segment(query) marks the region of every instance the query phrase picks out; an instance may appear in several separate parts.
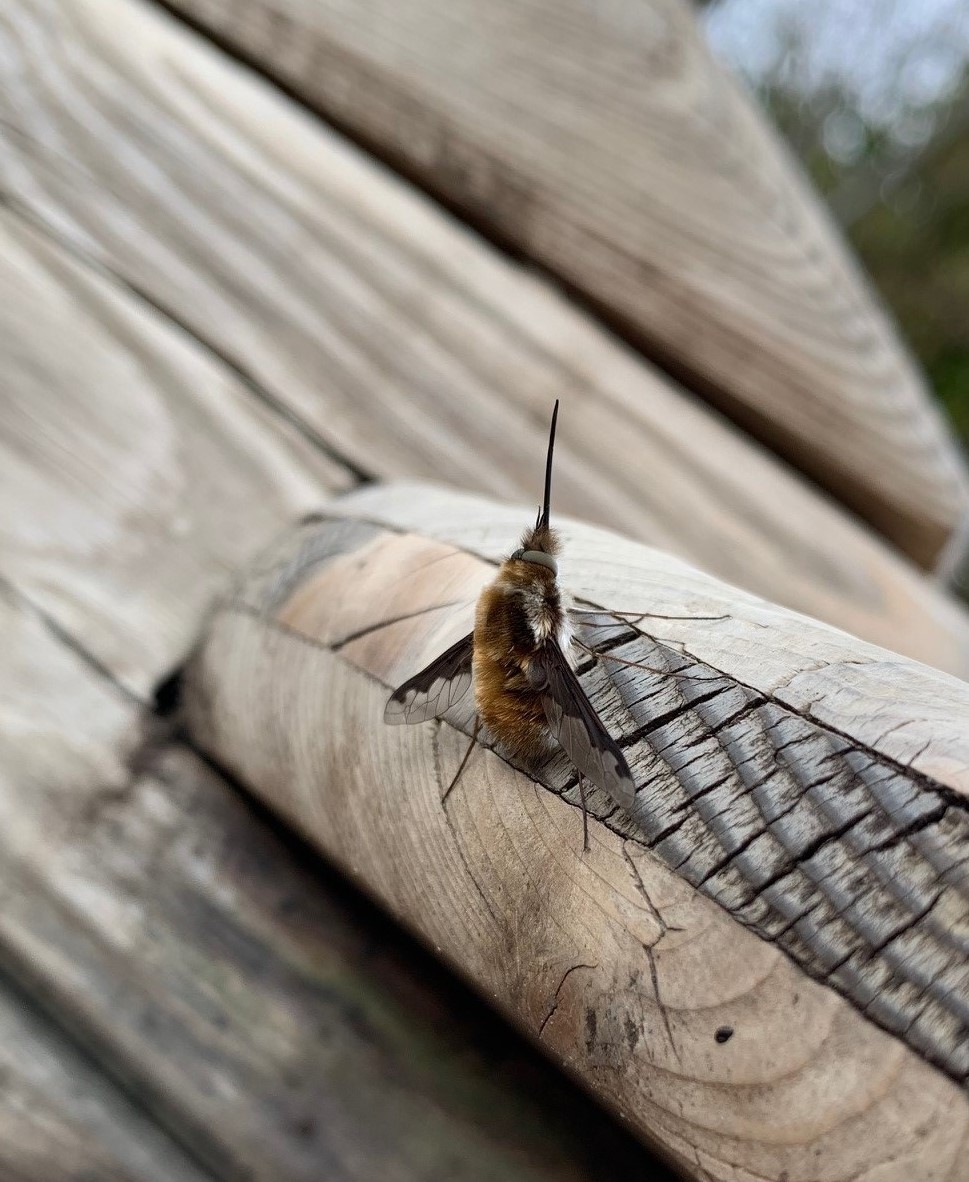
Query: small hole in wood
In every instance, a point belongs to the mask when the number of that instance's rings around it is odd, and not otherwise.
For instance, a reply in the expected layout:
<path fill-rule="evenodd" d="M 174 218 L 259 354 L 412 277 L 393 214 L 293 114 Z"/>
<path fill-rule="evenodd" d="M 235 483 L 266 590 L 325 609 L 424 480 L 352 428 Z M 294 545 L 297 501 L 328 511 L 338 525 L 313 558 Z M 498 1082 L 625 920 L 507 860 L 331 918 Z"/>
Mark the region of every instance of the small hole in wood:
<path fill-rule="evenodd" d="M 719 1044 L 724 1044 L 733 1036 L 734 1032 L 733 1028 L 729 1026 L 722 1026 L 715 1031 L 715 1041 Z"/>

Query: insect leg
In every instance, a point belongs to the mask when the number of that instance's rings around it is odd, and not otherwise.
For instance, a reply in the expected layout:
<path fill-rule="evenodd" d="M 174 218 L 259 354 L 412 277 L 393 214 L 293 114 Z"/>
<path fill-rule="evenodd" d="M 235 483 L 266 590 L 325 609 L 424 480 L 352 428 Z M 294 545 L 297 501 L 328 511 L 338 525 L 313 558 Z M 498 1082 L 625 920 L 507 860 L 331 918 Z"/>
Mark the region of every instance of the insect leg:
<path fill-rule="evenodd" d="M 469 744 L 455 775 L 445 791 L 441 801 L 443 807 L 452 790 L 455 786 L 470 757 L 472 751 L 476 743 L 478 734 L 481 726 L 481 719 L 479 715 L 476 715 L 473 730 Z"/>
<path fill-rule="evenodd" d="M 681 615 L 661 614 L 652 612 L 595 608 L 583 608 L 574 606 L 569 609 L 572 614 L 587 615 L 606 615 L 635 624 L 645 619 L 655 619 L 671 621 L 695 621 L 706 622 L 727 620 L 731 618 L 729 614 L 713 615 Z"/>
<path fill-rule="evenodd" d="M 705 681 L 716 680 L 716 678 L 701 678 L 689 670 L 659 669 L 637 662 L 630 661 L 610 653 L 600 653 L 585 644 L 577 638 L 573 637 L 573 643 L 596 661 L 610 661 L 628 667 L 643 670 L 660 676 L 683 677 L 695 681 Z"/>

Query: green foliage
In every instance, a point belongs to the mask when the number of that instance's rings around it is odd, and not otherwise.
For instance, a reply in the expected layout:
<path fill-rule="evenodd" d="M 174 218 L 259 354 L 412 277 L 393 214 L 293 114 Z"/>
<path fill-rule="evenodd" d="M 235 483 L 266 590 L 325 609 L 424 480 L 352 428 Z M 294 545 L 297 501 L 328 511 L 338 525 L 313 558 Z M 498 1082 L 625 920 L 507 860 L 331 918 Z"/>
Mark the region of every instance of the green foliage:
<path fill-rule="evenodd" d="M 847 0 L 709 0 L 701 15 L 715 49 L 747 80 L 845 230 L 969 450 L 969 18 L 958 0 L 941 0 L 900 7 L 895 0 L 874 0 L 862 5 Z"/>
<path fill-rule="evenodd" d="M 932 384 L 968 450 L 969 446 L 969 135 L 952 128 L 948 139 L 926 150 L 907 171 L 905 182 L 851 226 L 848 233 L 874 282 L 897 319 L 903 333 L 921 361 Z"/>

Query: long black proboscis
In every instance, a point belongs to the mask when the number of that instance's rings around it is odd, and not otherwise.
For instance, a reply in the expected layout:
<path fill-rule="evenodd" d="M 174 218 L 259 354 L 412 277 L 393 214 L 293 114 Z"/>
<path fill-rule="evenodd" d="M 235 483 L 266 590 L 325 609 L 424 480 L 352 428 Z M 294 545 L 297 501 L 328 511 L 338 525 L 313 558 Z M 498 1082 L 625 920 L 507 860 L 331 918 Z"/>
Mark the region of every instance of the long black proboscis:
<path fill-rule="evenodd" d="M 536 524 L 536 528 L 549 526 L 551 481 L 554 444 L 559 402 L 557 398 L 554 405 L 551 421 L 546 466 L 543 505 Z"/>

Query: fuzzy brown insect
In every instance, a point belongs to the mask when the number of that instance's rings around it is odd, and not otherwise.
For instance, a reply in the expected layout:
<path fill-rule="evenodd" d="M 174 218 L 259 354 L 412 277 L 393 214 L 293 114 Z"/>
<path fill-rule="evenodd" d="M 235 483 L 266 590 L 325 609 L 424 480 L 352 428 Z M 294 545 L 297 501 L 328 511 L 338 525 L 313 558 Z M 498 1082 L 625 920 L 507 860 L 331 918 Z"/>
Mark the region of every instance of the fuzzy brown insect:
<path fill-rule="evenodd" d="M 568 659 L 572 644 L 570 612 L 557 581 L 558 538 L 549 523 L 552 463 L 559 401 L 554 403 L 546 462 L 544 498 L 534 527 L 526 531 L 517 550 L 503 562 L 494 580 L 481 591 L 477 604 L 474 630 L 394 691 L 384 713 L 388 723 L 415 723 L 436 717 L 461 700 L 473 686 L 477 715 L 470 745 L 448 790 L 458 781 L 483 724 L 499 749 L 533 767 L 562 747 L 578 772 L 586 849 L 588 844 L 583 777 L 587 777 L 625 808 L 632 803 L 636 787 L 623 753 L 604 726 L 579 683 Z"/>

